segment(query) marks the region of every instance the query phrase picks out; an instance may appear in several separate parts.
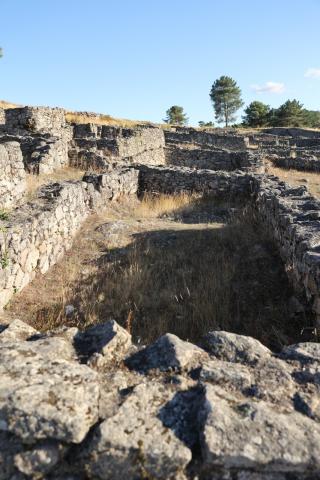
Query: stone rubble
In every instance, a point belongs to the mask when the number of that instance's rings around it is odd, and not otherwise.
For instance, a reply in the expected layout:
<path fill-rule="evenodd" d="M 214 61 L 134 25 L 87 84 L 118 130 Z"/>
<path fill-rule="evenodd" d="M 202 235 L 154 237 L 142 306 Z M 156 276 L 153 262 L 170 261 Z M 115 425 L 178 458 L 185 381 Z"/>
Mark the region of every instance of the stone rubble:
<path fill-rule="evenodd" d="M 128 333 L 112 320 L 82 332 L 66 328 L 41 334 L 17 319 L 11 325 L 3 326 L 0 335 L 0 476 L 1 480 L 24 479 L 113 479 L 117 478 L 196 479 L 205 480 L 222 478 L 237 479 L 316 479 L 320 474 L 320 413 L 317 401 L 320 397 L 320 381 L 299 376 L 305 369 L 305 354 L 294 355 L 290 352 L 308 352 L 308 361 L 319 375 L 320 371 L 318 344 L 307 343 L 286 347 L 278 357 L 254 339 L 224 332 L 210 332 L 202 344 L 208 346 L 207 351 L 167 333 L 153 344 L 135 352 Z M 94 354 L 107 355 L 107 361 L 98 366 L 89 360 Z M 56 340 L 65 341 L 65 348 L 57 351 Z M 275 373 L 274 382 L 270 381 L 270 363 Z M 247 344 L 249 355 L 242 355 Z"/>

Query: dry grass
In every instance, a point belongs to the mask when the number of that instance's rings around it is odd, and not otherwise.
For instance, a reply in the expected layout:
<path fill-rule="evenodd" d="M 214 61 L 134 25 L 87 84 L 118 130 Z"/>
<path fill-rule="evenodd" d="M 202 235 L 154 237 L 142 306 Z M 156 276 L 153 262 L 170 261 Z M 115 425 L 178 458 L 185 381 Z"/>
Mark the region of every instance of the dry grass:
<path fill-rule="evenodd" d="M 2 100 L 0 100 L 0 108 L 6 109 L 17 108 L 17 107 L 21 107 L 21 105 L 16 104 L 12 103 Z"/>
<path fill-rule="evenodd" d="M 133 127 L 141 125 L 146 125 L 151 124 L 151 122 L 143 121 L 139 121 L 124 119 L 115 118 L 111 116 L 102 114 L 96 115 L 92 115 L 84 113 L 78 112 L 72 112 L 68 111 L 65 116 L 67 121 L 71 123 L 85 124 L 89 123 L 101 125 L 114 125 L 124 127 Z"/>
<path fill-rule="evenodd" d="M 277 176 L 277 177 L 291 185 L 295 186 L 299 185 L 303 185 L 307 187 L 310 193 L 316 197 L 320 198 L 320 173 L 300 171 L 292 169 L 286 169 L 280 168 L 270 165 L 268 165 L 266 173 Z"/>
<path fill-rule="evenodd" d="M 187 194 L 171 195 L 159 195 L 145 194 L 140 203 L 137 207 L 134 214 L 137 217 L 145 218 L 158 217 L 172 213 L 178 211 L 184 207 L 193 203 L 196 197 Z"/>
<path fill-rule="evenodd" d="M 83 176 L 85 172 L 75 168 L 70 167 L 66 167 L 47 174 L 42 174 L 38 175 L 28 174 L 26 176 L 26 180 L 27 200 L 30 201 L 35 197 L 37 192 L 40 187 L 49 183 L 60 182 L 66 180 L 80 180 Z"/>
<path fill-rule="evenodd" d="M 73 248 L 66 254 L 65 258 L 44 276 L 39 276 L 22 293 L 18 294 L 9 307 L 9 314 L 14 315 L 25 313 L 24 319 L 40 330 L 45 330 L 62 325 L 75 325 L 81 328 L 113 318 L 132 332 L 134 339 L 149 342 L 166 332 L 171 332 L 191 341 L 198 341 L 202 334 L 211 329 L 223 329 L 252 335 L 268 345 L 277 348 L 292 340 L 297 329 L 293 322 L 288 322 L 287 302 L 291 293 L 282 264 L 272 244 L 254 224 L 238 223 L 233 225 L 185 223 L 156 218 L 169 210 L 169 198 L 144 199 L 150 206 L 128 208 L 124 214 L 119 206 L 118 217 L 121 224 L 134 225 L 126 242 L 116 244 L 97 227 L 118 215 L 107 213 L 91 217 L 75 240 Z M 172 212 L 192 208 L 193 199 L 175 198 L 171 202 Z M 65 306 L 74 305 L 76 313 L 70 317 L 65 314 Z M 194 209 L 202 209 L 201 201 L 195 200 Z"/>

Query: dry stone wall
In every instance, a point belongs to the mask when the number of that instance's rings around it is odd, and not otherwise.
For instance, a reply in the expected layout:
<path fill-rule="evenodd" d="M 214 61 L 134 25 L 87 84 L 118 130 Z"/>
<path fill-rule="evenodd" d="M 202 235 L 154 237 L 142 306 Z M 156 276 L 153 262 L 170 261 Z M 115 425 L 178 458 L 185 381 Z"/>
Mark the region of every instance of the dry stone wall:
<path fill-rule="evenodd" d="M 197 144 L 205 147 L 205 145 L 214 146 L 219 148 L 223 148 L 231 150 L 245 150 L 249 145 L 249 139 L 247 136 L 228 132 L 221 132 L 206 130 L 201 130 L 193 128 L 179 127 L 173 128 L 173 127 L 164 131 L 165 135 L 166 144 L 176 143 L 180 144 L 185 143 Z"/>
<path fill-rule="evenodd" d="M 293 188 L 275 177 L 266 176 L 254 179 L 255 191 L 255 206 L 260 222 L 267 228 L 277 244 L 281 256 L 285 264 L 286 270 L 298 295 L 302 296 L 316 316 L 318 326 L 320 326 L 320 202 L 313 197 L 304 186 Z"/>
<path fill-rule="evenodd" d="M 0 307 L 4 307 L 14 293 L 24 288 L 35 276 L 37 272 L 44 273 L 63 256 L 65 252 L 71 247 L 73 238 L 88 215 L 96 209 L 100 209 L 106 207 L 109 201 L 116 199 L 121 195 L 127 195 L 136 194 L 138 187 L 138 172 L 129 168 L 107 174 L 86 176 L 83 181 L 72 181 L 47 185 L 41 189 L 37 200 L 26 204 L 10 213 L 9 218 L 0 221 Z"/>
<path fill-rule="evenodd" d="M 288 156 L 282 157 L 276 155 L 270 158 L 273 164 L 277 167 L 288 169 L 293 169 L 302 171 L 315 172 L 320 172 L 320 153 L 319 156 L 317 159 L 313 156 L 295 157 Z"/>
<path fill-rule="evenodd" d="M 234 198 L 244 198 L 248 197 L 251 188 L 252 178 L 241 171 L 233 172 L 215 172 L 211 170 L 192 169 L 185 167 L 165 166 L 167 167 L 141 165 L 134 168 L 138 168 L 140 173 L 139 180 L 139 192 L 147 192 L 171 194 L 188 193 L 200 193 L 209 194 L 214 197 L 226 200 Z"/>
<path fill-rule="evenodd" d="M 305 306 L 307 312 L 313 312 L 320 327 L 320 202 L 310 195 L 305 187 L 292 188 L 275 177 L 270 176 L 249 174 L 240 171 L 234 172 L 215 172 L 208 170 L 195 170 L 178 167 L 160 167 L 139 166 L 140 173 L 139 188 L 140 192 L 146 191 L 156 193 L 177 194 L 183 192 L 208 194 L 213 197 L 225 200 L 234 199 L 245 199 L 252 205 L 257 219 L 269 232 L 275 241 L 289 277 L 298 297 Z"/>
<path fill-rule="evenodd" d="M 186 148 L 184 145 L 169 145 L 165 149 L 166 163 L 170 165 L 184 166 L 192 168 L 216 170 L 229 171 L 237 170 L 250 171 L 254 171 L 258 173 L 263 173 L 265 169 L 263 158 L 263 155 L 248 150 L 239 152 L 214 148 L 203 148 L 198 145 Z"/>
<path fill-rule="evenodd" d="M 69 160 L 68 155 L 69 145 L 72 135 L 72 127 L 66 124 L 65 117 L 65 113 L 63 109 L 53 109 L 45 107 L 24 107 L 5 110 L 4 122 L 0 122 L 0 141 L 9 140 L 19 141 L 23 155 L 26 170 L 33 174 L 46 173 L 50 173 L 57 169 L 61 168 L 69 164 Z"/>
<path fill-rule="evenodd" d="M 45 134 L 49 132 L 53 135 L 61 135 L 62 130 L 66 128 L 65 111 L 60 108 L 38 107 L 28 107 L 23 107 L 8 109 L 5 110 L 5 128 L 6 132 L 14 134 L 22 135 L 25 133 L 31 132 L 39 134 Z"/>
<path fill-rule="evenodd" d="M 20 147 L 17 142 L 5 142 L 0 144 L 0 209 L 9 209 L 19 204 L 22 200 L 24 196 L 26 188 L 26 176 L 24 168 L 23 159 Z"/>
<path fill-rule="evenodd" d="M 164 135 L 162 130 L 158 128 L 150 126 L 142 126 L 134 128 L 125 128 L 109 126 L 88 124 L 84 125 L 74 125 L 74 138 L 69 153 L 70 165 L 87 169 L 93 168 L 107 168 L 114 164 L 121 163 L 132 163 L 165 164 L 164 149 Z"/>

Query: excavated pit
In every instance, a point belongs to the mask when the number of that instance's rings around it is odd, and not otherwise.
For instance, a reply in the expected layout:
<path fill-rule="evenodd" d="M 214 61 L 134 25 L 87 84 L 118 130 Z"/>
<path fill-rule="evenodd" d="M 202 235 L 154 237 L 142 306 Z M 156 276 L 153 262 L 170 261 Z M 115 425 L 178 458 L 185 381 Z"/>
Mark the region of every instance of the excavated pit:
<path fill-rule="evenodd" d="M 274 350 L 299 340 L 301 328 L 307 321 L 303 312 L 296 308 L 294 294 L 275 244 L 250 211 L 248 205 L 231 202 L 222 202 L 210 197 L 184 195 L 176 196 L 147 194 L 142 201 L 134 200 L 116 202 L 104 213 L 90 217 L 79 232 L 71 249 L 60 262 L 43 275 L 38 274 L 31 284 L 13 298 L 6 310 L 6 317 L 19 317 L 37 329 L 45 330 L 64 325 L 83 328 L 112 318 L 132 333 L 136 343 L 149 343 L 168 331 L 184 339 L 197 343 L 205 333 L 211 330 L 224 330 L 253 336 Z"/>

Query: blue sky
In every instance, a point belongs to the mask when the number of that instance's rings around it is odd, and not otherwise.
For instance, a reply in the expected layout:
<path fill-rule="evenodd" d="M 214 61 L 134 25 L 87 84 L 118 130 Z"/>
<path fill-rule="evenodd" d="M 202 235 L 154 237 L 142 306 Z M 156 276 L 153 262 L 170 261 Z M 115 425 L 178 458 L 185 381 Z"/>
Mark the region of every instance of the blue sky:
<path fill-rule="evenodd" d="M 174 104 L 183 105 L 192 125 L 201 120 L 213 120 L 213 113 L 208 94 L 214 80 L 222 75 L 229 75 L 237 80 L 246 103 L 257 99 L 276 107 L 289 98 L 298 98 L 307 108 L 320 110 L 320 0 L 271 0 L 267 1 L 173 0 L 0 0 L 0 43 L 5 53 L 0 62 L 0 98 L 23 104 L 59 106 L 75 110 L 97 111 L 125 118 L 161 121 L 167 108 Z"/>

